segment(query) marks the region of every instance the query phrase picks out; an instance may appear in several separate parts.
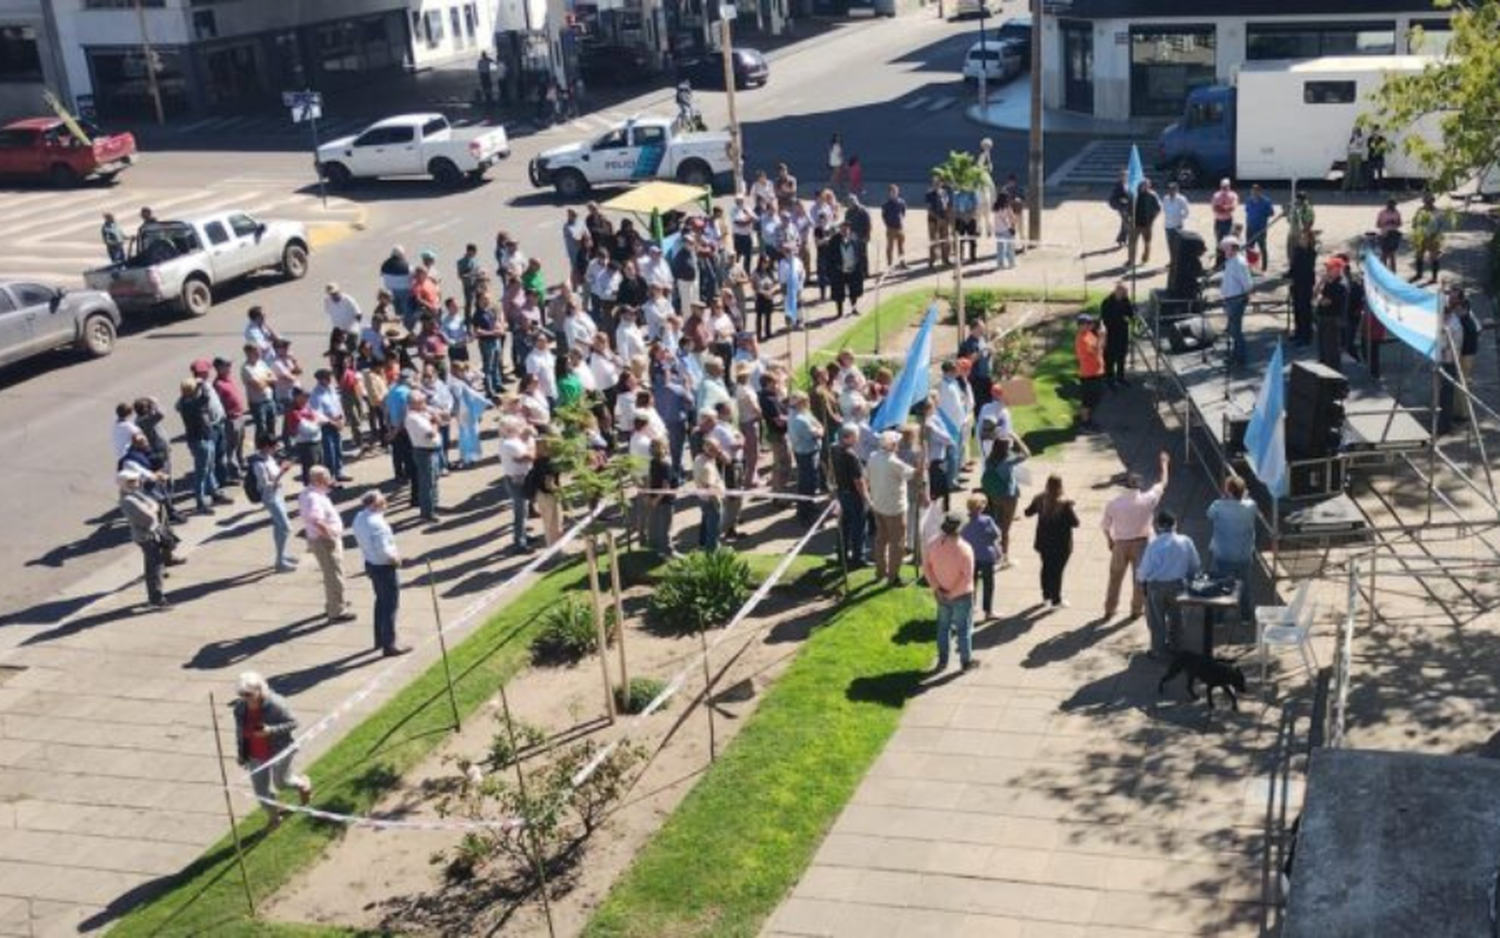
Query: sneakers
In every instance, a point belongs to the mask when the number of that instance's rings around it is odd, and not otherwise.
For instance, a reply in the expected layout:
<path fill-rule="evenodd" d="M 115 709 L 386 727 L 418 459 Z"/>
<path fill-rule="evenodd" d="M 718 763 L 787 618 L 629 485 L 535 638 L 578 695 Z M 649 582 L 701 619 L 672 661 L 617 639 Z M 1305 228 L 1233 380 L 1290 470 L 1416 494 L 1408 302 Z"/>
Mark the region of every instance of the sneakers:
<path fill-rule="evenodd" d="M 332 624 L 352 621 L 356 619 L 356 614 L 350 609 L 346 609 L 336 614 L 328 616 L 328 622 Z"/>

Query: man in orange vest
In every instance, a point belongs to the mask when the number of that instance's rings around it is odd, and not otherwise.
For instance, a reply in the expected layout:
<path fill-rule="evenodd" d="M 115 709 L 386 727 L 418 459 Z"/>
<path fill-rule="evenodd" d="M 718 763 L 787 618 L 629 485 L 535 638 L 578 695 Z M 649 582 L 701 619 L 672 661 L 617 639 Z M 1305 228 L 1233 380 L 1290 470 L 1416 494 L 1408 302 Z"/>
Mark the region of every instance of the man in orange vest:
<path fill-rule="evenodd" d="M 1079 328 L 1075 338 L 1075 351 L 1081 388 L 1081 400 L 1078 425 L 1084 429 L 1094 429 L 1093 411 L 1101 399 L 1104 369 L 1103 342 L 1097 321 L 1091 314 L 1085 313 L 1078 317 Z"/>

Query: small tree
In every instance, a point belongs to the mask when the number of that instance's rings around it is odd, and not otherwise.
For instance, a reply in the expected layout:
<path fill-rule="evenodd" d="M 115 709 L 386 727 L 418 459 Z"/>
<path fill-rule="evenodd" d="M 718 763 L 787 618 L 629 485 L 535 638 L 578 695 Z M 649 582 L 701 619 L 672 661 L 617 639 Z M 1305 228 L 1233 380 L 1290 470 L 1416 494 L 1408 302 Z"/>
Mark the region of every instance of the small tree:
<path fill-rule="evenodd" d="M 1425 165 L 1434 191 L 1449 191 L 1500 165 L 1500 122 L 1495 109 L 1497 91 L 1500 87 L 1500 0 L 1472 0 L 1456 7 L 1451 20 L 1453 33 L 1447 56 L 1430 61 L 1421 72 L 1388 76 L 1375 94 L 1376 112 L 1361 119 L 1364 126 L 1407 128 L 1434 117 L 1441 132 L 1441 140 L 1429 141 L 1414 133 L 1402 138 L 1402 147 Z M 1453 0 L 1435 0 L 1437 7 L 1455 7 Z M 1413 35 L 1413 45 L 1421 49 L 1420 29 Z"/>

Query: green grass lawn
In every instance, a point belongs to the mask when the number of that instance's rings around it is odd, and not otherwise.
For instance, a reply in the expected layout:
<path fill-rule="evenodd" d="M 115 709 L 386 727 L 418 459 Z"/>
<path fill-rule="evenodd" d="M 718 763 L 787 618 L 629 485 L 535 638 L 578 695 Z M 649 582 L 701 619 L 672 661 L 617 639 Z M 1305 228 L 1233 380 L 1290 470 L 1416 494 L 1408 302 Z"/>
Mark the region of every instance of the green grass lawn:
<path fill-rule="evenodd" d="M 865 571 L 854 576 L 855 591 L 811 638 L 785 674 L 775 683 L 740 734 L 669 819 L 610 894 L 584 933 L 593 938 L 667 938 L 671 936 L 753 936 L 805 869 L 822 838 L 896 728 L 904 706 L 931 660 L 933 603 L 926 589 L 884 589 Z"/>

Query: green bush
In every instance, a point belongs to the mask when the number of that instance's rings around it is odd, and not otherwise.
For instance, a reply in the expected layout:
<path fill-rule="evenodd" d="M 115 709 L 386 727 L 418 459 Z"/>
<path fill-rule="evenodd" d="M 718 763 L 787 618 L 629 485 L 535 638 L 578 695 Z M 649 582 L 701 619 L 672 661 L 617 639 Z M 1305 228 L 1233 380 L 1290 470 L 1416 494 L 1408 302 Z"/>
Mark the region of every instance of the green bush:
<path fill-rule="evenodd" d="M 1006 307 L 1006 296 L 997 290 L 988 288 L 965 289 L 963 297 L 967 320 L 988 319 L 1004 312 Z"/>
<path fill-rule="evenodd" d="M 598 642 L 591 602 L 571 596 L 543 613 L 541 628 L 531 645 L 532 660 L 537 664 L 572 664 L 598 651 Z M 606 606 L 605 613 L 606 637 L 612 639 L 614 631 L 614 609 Z"/>
<path fill-rule="evenodd" d="M 628 714 L 638 714 L 665 689 L 667 683 L 653 678 L 631 678 L 628 688 L 614 687 L 616 706 L 622 712 Z M 661 709 L 667 709 L 667 703 Z"/>
<path fill-rule="evenodd" d="M 750 595 L 752 578 L 749 563 L 729 549 L 720 548 L 712 552 L 694 551 L 669 563 L 655 585 L 648 611 L 648 618 L 658 629 L 674 632 L 687 632 L 725 625 Z"/>
<path fill-rule="evenodd" d="M 511 733 L 505 728 L 503 715 L 496 714 L 499 727 L 491 740 L 485 764 L 491 772 L 509 767 L 520 754 L 544 745 L 547 741 L 547 733 L 535 725 L 519 720 L 513 722 L 515 745 L 511 744 Z M 468 765 L 460 763 L 460 771 L 467 771 Z"/>

